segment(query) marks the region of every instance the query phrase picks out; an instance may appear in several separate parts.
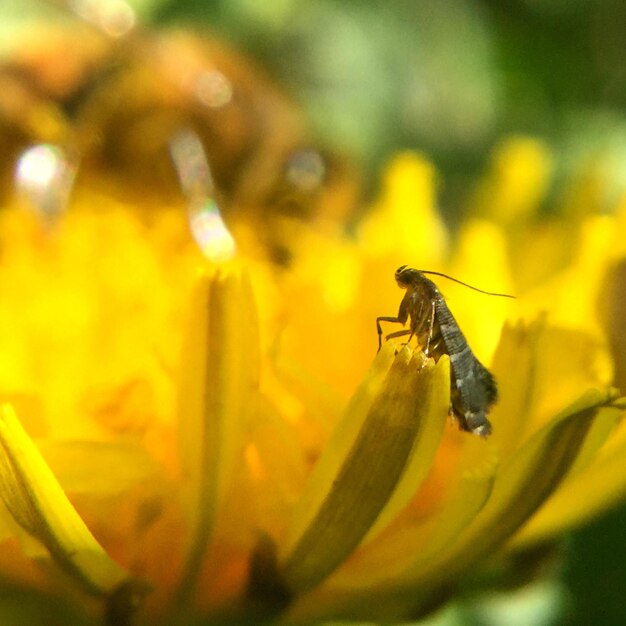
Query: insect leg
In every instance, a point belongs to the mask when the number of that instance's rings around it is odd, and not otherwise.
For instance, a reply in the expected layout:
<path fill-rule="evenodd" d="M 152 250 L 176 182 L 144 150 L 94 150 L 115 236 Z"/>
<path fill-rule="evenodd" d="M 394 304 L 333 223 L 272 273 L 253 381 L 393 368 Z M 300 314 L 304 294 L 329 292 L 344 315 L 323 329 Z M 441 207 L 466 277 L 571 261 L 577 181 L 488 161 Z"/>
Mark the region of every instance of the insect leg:
<path fill-rule="evenodd" d="M 376 323 L 378 335 L 378 351 L 380 351 L 382 344 L 382 328 L 379 322 L 403 323 L 406 321 L 399 318 L 401 317 L 384 316 L 376 317 Z"/>
<path fill-rule="evenodd" d="M 376 322 L 378 335 L 378 351 L 380 351 L 382 344 L 382 333 L 381 322 L 385 322 L 398 323 L 404 325 L 408 318 L 408 291 L 401 302 L 397 316 L 381 316 L 376 318 Z"/>
<path fill-rule="evenodd" d="M 403 336 L 410 335 L 409 342 L 412 337 L 413 333 L 410 329 L 404 329 L 402 330 L 396 331 L 386 335 L 385 338 L 386 340 Z"/>

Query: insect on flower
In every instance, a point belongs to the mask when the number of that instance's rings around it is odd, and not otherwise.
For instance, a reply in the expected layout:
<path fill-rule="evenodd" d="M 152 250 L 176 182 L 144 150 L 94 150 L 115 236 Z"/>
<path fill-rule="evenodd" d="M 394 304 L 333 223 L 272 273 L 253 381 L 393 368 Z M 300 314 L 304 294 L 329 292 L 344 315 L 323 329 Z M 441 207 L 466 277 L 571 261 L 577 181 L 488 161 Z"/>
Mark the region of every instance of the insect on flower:
<path fill-rule="evenodd" d="M 445 277 L 482 293 L 506 297 L 514 296 L 483 291 L 444 274 L 432 271 L 422 271 L 403 265 L 396 270 L 395 277 L 398 286 L 406 291 L 399 308 L 397 317 L 381 316 L 376 319 L 380 350 L 382 343 L 382 333 L 381 322 L 388 322 L 405 324 L 409 319 L 409 328 L 387 334 L 386 339 L 409 335 L 409 341 L 415 336 L 424 353 L 437 361 L 444 353 L 449 355 L 451 366 L 451 411 L 458 418 L 460 429 L 486 437 L 491 433 L 491 425 L 487 417 L 490 408 L 498 399 L 497 385 L 493 376 L 476 358 L 437 286 L 423 274 L 433 274 Z"/>

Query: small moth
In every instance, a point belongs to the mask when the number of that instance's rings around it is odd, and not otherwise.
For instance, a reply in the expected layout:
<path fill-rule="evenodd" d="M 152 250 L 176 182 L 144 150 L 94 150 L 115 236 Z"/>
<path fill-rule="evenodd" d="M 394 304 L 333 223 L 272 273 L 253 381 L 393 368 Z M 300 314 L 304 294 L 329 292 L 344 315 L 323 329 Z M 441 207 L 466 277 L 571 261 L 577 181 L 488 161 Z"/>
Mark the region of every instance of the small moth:
<path fill-rule="evenodd" d="M 496 381 L 490 372 L 476 358 L 438 288 L 425 274 L 434 274 L 448 278 L 482 293 L 507 297 L 511 296 L 483 291 L 439 272 L 422 271 L 403 265 L 396 270 L 395 277 L 398 286 L 406 291 L 399 308 L 397 317 L 381 316 L 376 320 L 380 351 L 382 343 L 382 333 L 381 322 L 406 324 L 409 320 L 409 327 L 386 335 L 386 339 L 409 335 L 409 342 L 414 335 L 425 354 L 437 361 L 444 353 L 449 355 L 451 367 L 451 412 L 458 418 L 460 429 L 485 437 L 491 433 L 491 424 L 487 418 L 488 412 L 498 398 Z"/>

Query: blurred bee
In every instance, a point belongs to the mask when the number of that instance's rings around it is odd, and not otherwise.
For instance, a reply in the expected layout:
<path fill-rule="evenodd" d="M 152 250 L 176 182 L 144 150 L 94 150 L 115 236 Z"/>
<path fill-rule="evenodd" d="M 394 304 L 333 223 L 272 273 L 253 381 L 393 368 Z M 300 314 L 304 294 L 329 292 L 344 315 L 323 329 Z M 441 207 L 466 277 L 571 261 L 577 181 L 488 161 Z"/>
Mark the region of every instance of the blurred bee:
<path fill-rule="evenodd" d="M 136 25 L 133 9 L 121 0 L 76 0 L 70 4 L 74 19 L 70 27 L 52 26 L 31 30 L 18 50 L 0 64 L 0 148 L 13 164 L 26 147 L 43 142 L 61 146 L 81 162 L 77 180 L 105 186 L 107 193 L 121 194 L 126 201 L 135 191 L 144 202 L 153 194 L 156 205 L 180 199 L 179 177 L 171 160 L 170 141 L 181 128 L 193 128 L 206 152 L 215 189 L 226 223 L 245 222 L 261 239 L 266 253 L 279 264 L 289 263 L 293 237 L 302 224 L 322 217 L 342 222 L 357 200 L 357 180 L 344 163 L 315 146 L 295 105 L 259 67 L 214 38 L 197 36 L 183 31 L 149 32 Z M 10 167 L 0 173 L 0 192 L 7 194 L 13 185 Z"/>

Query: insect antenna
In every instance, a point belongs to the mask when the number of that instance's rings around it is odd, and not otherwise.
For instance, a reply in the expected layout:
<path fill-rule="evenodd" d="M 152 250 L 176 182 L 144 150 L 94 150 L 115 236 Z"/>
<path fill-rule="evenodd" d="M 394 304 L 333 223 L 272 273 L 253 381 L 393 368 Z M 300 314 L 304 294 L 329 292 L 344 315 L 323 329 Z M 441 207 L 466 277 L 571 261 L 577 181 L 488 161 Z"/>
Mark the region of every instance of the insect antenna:
<path fill-rule="evenodd" d="M 482 293 L 486 295 L 494 296 L 511 298 L 515 299 L 515 296 L 509 294 L 497 293 L 486 291 L 473 286 L 458 279 L 452 277 L 446 274 L 435 271 L 419 270 L 422 274 L 428 274 L 435 275 L 443 277 L 467 287 L 478 292 Z"/>

